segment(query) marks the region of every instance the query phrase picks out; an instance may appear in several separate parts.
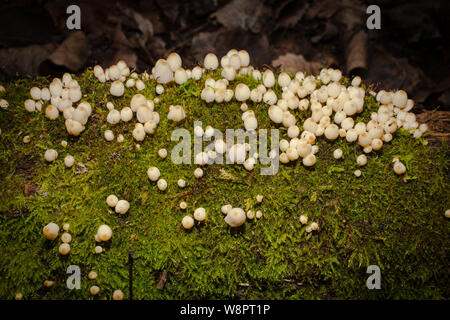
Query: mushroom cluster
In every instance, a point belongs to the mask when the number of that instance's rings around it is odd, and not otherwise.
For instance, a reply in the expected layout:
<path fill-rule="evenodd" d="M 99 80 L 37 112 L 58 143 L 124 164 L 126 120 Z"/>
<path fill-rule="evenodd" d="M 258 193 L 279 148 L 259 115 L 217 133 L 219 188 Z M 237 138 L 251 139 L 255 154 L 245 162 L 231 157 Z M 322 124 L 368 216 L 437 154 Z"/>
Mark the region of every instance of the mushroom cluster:
<path fill-rule="evenodd" d="M 123 199 L 119 200 L 118 197 L 113 194 L 111 194 L 106 198 L 106 202 L 108 206 L 114 208 L 116 213 L 122 214 L 126 214 L 128 211 L 130 207 L 130 205 L 128 201 Z"/>
<path fill-rule="evenodd" d="M 214 102 L 218 103 L 229 102 L 233 97 L 234 93 L 232 89 L 228 89 L 229 82 L 226 78 L 217 80 L 211 78 L 207 78 L 204 84 L 204 87 L 201 92 L 200 97 L 203 100 L 208 104 Z"/>
<path fill-rule="evenodd" d="M 275 74 L 270 68 L 262 72 L 251 66 L 249 53 L 244 50 L 231 49 L 220 60 L 214 53 L 209 53 L 204 57 L 203 66 L 196 66 L 192 70 L 183 68 L 181 57 L 176 53 L 171 53 L 164 59 L 158 59 L 150 74 L 137 75 L 122 60 L 104 70 L 98 65 L 94 67 L 94 75 L 102 83 L 110 82 L 109 92 L 113 97 L 106 105 L 108 112 L 106 120 L 111 127 L 137 119 L 131 134 L 138 143 L 154 133 L 160 122 L 160 113 L 154 110 L 162 96 L 149 99 L 142 93 L 134 94 L 127 105 L 118 110 L 114 105 L 115 97 L 123 96 L 127 88 L 145 89 L 145 81 L 152 79 L 156 80 L 155 95 L 163 95 L 166 87 L 183 85 L 188 81 L 204 81 L 199 97 L 209 105 L 229 102 L 233 99 L 240 103 L 242 125 L 247 133 L 255 133 L 259 129 L 256 105 L 262 103 L 267 106 L 267 116 L 276 127 L 282 127 L 283 137 L 279 142 L 279 161 L 284 164 L 300 160 L 304 166 L 309 167 L 316 165 L 319 148 L 316 141 L 322 136 L 329 141 L 344 140 L 348 143 L 357 145 L 359 149 L 353 173 L 356 177 L 361 177 L 363 168 L 369 163 L 368 155 L 382 149 L 383 145 L 392 141 L 394 133 L 401 128 L 411 133 L 414 138 L 420 138 L 428 129 L 426 124 L 419 124 L 411 110 L 415 104 L 403 90 L 373 92 L 365 90 L 360 77 L 354 77 L 349 84 L 338 69 L 324 68 L 317 75 L 308 75 L 301 71 L 291 75 L 285 72 Z M 93 111 L 91 104 L 86 101 L 79 102 L 83 96 L 76 80 L 66 73 L 61 79 L 55 78 L 48 88 L 30 88 L 31 99 L 24 101 L 25 109 L 30 112 L 39 111 L 46 102 L 45 116 L 50 120 L 57 120 L 62 112 L 69 135 L 77 136 L 83 131 Z M 219 137 L 202 152 L 194 154 L 194 163 L 199 166 L 210 164 L 220 155 L 225 155 L 230 163 L 243 165 L 246 170 L 253 171 L 259 156 L 257 152 L 252 154 L 250 143 L 233 143 L 228 145 Z M 256 208 L 224 206 L 220 209 L 226 215 L 224 221 L 232 227 L 240 227 L 247 219 L 262 218 L 262 211 Z M 181 105 L 169 105 L 166 119 L 176 124 L 186 119 L 189 108 Z M 196 219 L 199 223 L 206 219 L 206 208 L 196 208 L 192 215 L 183 216 L 181 223 L 185 229 L 193 228 Z M 157 167 L 153 166 L 147 169 L 147 176 L 161 192 L 167 190 L 168 184 Z M 120 214 L 126 214 L 130 207 L 129 202 L 110 194 L 106 199 L 106 204 Z M 211 126 L 194 125 L 194 136 L 210 142 L 216 130 Z M 377 101 L 379 106 L 367 122 L 358 120 L 358 115 L 362 113 L 369 99 Z M 112 235 L 111 227 L 102 224 L 94 237 L 97 242 L 108 241 Z M 44 235 L 52 240 L 58 236 L 59 226 L 51 223 L 44 227 Z M 61 237 L 62 243 L 59 250 L 64 255 L 70 251 L 71 235 L 65 232 Z M 406 166 L 397 157 L 392 160 L 393 171 L 398 175 L 406 173 Z M 320 229 L 317 222 L 308 223 L 308 216 L 301 215 L 300 221 L 306 228 L 307 233 Z M 44 157 L 47 162 L 54 162 L 58 155 L 55 149 L 46 150 Z M 242 83 L 238 75 L 250 75 L 257 83 L 251 84 Z M 335 148 L 332 155 L 337 160 L 345 156 L 342 148 Z M 74 165 L 74 156 L 66 155 L 63 162 L 68 168 Z M 115 139 L 114 131 L 107 129 L 104 133 L 105 140 L 110 141 Z M 198 180 L 204 176 L 204 170 L 198 166 L 193 173 Z M 160 158 L 165 159 L 169 152 L 162 148 L 157 151 Z M 186 182 L 180 178 L 177 183 L 180 188 L 185 188 Z M 9 103 L 2 98 L 0 107 L 6 109 Z M 184 211 L 188 206 L 183 200 L 178 206 Z M 273 160 L 278 152 L 272 149 L 269 155 Z M 123 142 L 125 137 L 120 133 L 116 141 Z M 261 203 L 264 196 L 258 195 L 255 202 Z M 94 252 L 100 253 L 104 250 L 98 245 Z M 26 136 L 23 141 L 29 143 L 30 137 Z M 300 121 L 300 116 L 305 117 L 305 121 Z M 220 66 L 220 73 L 214 72 Z"/>
<path fill-rule="evenodd" d="M 59 118 L 61 112 L 66 120 L 65 126 L 69 134 L 77 136 L 84 130 L 84 126 L 92 112 L 92 108 L 88 102 L 83 102 L 79 104 L 77 108 L 73 108 L 73 104 L 78 102 L 82 97 L 81 89 L 77 81 L 69 74 L 65 73 L 61 79 L 55 77 L 48 88 L 44 88 L 32 87 L 30 90 L 31 99 L 27 99 L 24 103 L 25 109 L 29 112 L 37 112 L 41 111 L 44 104 L 48 103 L 45 109 L 45 116 L 50 120 L 55 120 Z"/>

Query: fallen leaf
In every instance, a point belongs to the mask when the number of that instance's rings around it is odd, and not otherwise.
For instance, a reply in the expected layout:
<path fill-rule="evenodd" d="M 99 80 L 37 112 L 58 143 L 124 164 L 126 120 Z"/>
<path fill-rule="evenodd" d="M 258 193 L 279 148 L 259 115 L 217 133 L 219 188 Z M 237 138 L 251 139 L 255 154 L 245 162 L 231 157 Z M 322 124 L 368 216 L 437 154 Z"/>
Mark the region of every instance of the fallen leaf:
<path fill-rule="evenodd" d="M 234 0 L 229 3 L 211 15 L 212 18 L 216 18 L 219 23 L 230 29 L 235 29 L 239 28 L 246 31 L 261 32 L 263 29 L 271 19 L 271 9 L 258 0 Z"/>
<path fill-rule="evenodd" d="M 57 48 L 49 57 L 48 60 L 54 64 L 59 66 L 63 66 L 74 72 L 82 68 L 83 67 L 87 57 L 88 39 L 82 31 L 78 31 L 69 34 L 69 35 Z"/>
<path fill-rule="evenodd" d="M 323 66 L 317 62 L 310 62 L 305 59 L 301 54 L 297 55 L 290 53 L 286 53 L 288 54 L 283 55 L 272 61 L 272 65 L 275 67 L 279 67 L 281 70 L 294 73 L 298 71 L 302 71 L 311 74 L 317 74 Z"/>

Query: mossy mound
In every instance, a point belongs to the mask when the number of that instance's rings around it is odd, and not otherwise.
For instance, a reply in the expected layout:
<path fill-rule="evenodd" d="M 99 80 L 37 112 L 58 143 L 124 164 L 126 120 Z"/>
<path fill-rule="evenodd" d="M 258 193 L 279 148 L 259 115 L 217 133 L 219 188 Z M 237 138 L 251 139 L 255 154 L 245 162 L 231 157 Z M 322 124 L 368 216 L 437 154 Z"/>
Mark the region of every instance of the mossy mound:
<path fill-rule="evenodd" d="M 157 152 L 161 147 L 170 150 L 177 143 L 170 140 L 173 129 L 184 127 L 193 133 L 193 120 L 199 120 L 224 132 L 226 128 L 242 128 L 240 102 L 208 105 L 198 98 L 207 74 L 198 82 L 190 80 L 182 86 L 168 85 L 155 108 L 160 113 L 161 121 L 154 135 L 147 136 L 138 150 L 131 134 L 135 120 L 111 127 L 106 121 L 106 103 L 111 100 L 118 109 L 127 106 L 136 89 L 127 89 L 123 97 L 117 98 L 109 95 L 109 84 L 100 84 L 91 70 L 76 78 L 86 99 L 94 109 L 85 131 L 78 137 L 67 136 L 62 115 L 56 122 L 46 119 L 43 112 L 30 114 L 22 107 L 32 86 L 46 87 L 50 79 L 40 78 L 9 83 L 0 96 L 9 102 L 10 108 L 0 111 L 0 178 L 0 299 L 11 299 L 19 291 L 27 299 L 110 299 L 115 289 L 121 289 L 128 299 L 129 279 L 128 255 L 131 250 L 134 256 L 133 290 L 135 299 L 243 298 L 248 299 L 313 299 L 400 298 L 415 299 L 448 298 L 448 260 L 449 226 L 443 213 L 450 207 L 448 168 L 450 163 L 448 145 L 436 148 L 425 146 L 426 136 L 416 140 L 403 130 L 396 131 L 393 140 L 377 152 L 370 153 L 367 166 L 359 168 L 355 162 L 361 148 L 340 139 L 332 143 L 323 138 L 318 139 L 317 163 L 311 168 L 304 167 L 300 160 L 281 167 L 276 176 L 260 176 L 258 164 L 251 173 L 236 165 L 215 165 L 204 167 L 204 178 L 194 179 L 195 165 L 174 165 L 170 159 L 159 159 Z M 245 222 L 241 228 L 231 229 L 223 220 L 221 206 L 228 203 L 247 209 L 262 210 L 263 218 Z M 59 239 L 50 242 L 43 237 L 42 227 L 51 221 L 59 224 L 70 223 L 71 253 L 64 257 L 58 253 Z M 189 231 L 183 229 L 180 222 L 185 213 L 192 214 L 196 207 L 205 207 L 209 218 Z M 94 236 L 99 224 L 108 224 L 113 230 L 113 238 L 103 246 L 104 253 L 96 255 Z M 126 215 L 119 215 L 108 209 L 105 200 L 110 193 L 129 201 L 132 206 Z M 79 265 L 82 272 L 81 290 L 69 290 L 66 286 L 68 265 Z M 382 271 L 381 290 L 368 290 L 366 285 L 368 265 L 378 265 Z M 170 186 L 161 193 L 145 174 L 150 166 L 157 166 Z M 170 103 L 184 105 L 187 119 L 176 125 L 166 120 Z M 274 127 L 267 116 L 267 105 L 247 103 L 255 112 L 260 128 Z M 379 105 L 371 95 L 366 95 L 364 112 L 354 119 L 368 121 Z M 319 232 L 306 233 L 298 217 L 303 214 L 320 225 Z M 88 170 L 82 174 L 77 166 L 67 169 L 62 161 L 67 153 L 73 155 L 76 163 L 82 163 Z M 397 156 L 407 167 L 406 175 L 398 176 L 393 172 L 391 160 Z M 124 134 L 125 142 L 106 142 L 103 136 L 105 129 Z M 60 156 L 53 164 L 46 163 L 43 156 L 49 147 L 57 150 Z M 230 86 L 243 82 L 253 89 L 259 84 L 251 77 L 239 76 Z M 149 79 L 142 93 L 149 99 L 155 96 L 155 81 Z M 338 146 L 344 151 L 343 159 L 335 160 L 331 154 Z M 163 271 L 169 275 L 161 291 L 157 286 Z M 100 295 L 93 297 L 88 291 L 93 284 L 100 287 Z M 97 279 L 89 281 L 87 274 L 92 270 L 98 271 Z M 180 177 L 188 182 L 183 190 L 176 185 Z M 44 288 L 43 280 L 55 280 L 55 286 Z M 307 114 L 296 110 L 296 117 L 305 121 Z M 261 204 L 256 203 L 256 194 L 265 195 Z M 178 209 L 181 201 L 187 201 L 187 210 Z M 26 145 L 21 139 L 28 134 L 32 141 Z M 359 179 L 352 173 L 358 168 L 363 172 Z M 61 147 L 61 140 L 68 140 L 68 147 Z M 209 73 L 218 80 L 220 72 Z M 283 138 L 287 130 L 280 127 Z"/>

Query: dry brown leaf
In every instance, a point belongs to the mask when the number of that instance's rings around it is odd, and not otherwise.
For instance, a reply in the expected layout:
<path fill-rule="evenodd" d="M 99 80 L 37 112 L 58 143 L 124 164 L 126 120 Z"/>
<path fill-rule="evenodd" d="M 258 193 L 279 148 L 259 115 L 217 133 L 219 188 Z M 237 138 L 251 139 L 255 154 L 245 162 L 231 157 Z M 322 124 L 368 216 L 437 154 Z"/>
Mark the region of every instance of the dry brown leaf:
<path fill-rule="evenodd" d="M 287 54 L 280 56 L 276 59 L 271 62 L 274 67 L 280 67 L 281 70 L 294 73 L 298 71 L 302 71 L 311 74 L 315 74 L 319 72 L 322 67 L 320 63 L 312 61 L 312 62 L 307 61 L 301 54 L 297 55 L 291 53 L 287 53 Z"/>
<path fill-rule="evenodd" d="M 49 55 L 53 52 L 57 45 L 51 43 L 43 45 L 33 45 L 25 47 L 18 48 L 14 48 L 0 49 L 0 67 L 13 75 L 15 73 L 24 74 L 32 76 L 38 75 L 39 66 L 43 61 L 47 59 Z"/>
<path fill-rule="evenodd" d="M 261 32 L 267 21 L 271 19 L 271 10 L 258 0 L 234 0 L 211 15 L 211 17 L 216 18 L 219 23 L 230 29 L 234 29 L 239 28 L 245 30 L 249 30 L 253 32 Z"/>
<path fill-rule="evenodd" d="M 76 71 L 83 67 L 87 57 L 88 42 L 87 38 L 82 31 L 78 31 L 69 34 L 69 35 L 57 48 L 48 58 L 50 61 L 56 65 L 65 67 L 72 71 Z"/>

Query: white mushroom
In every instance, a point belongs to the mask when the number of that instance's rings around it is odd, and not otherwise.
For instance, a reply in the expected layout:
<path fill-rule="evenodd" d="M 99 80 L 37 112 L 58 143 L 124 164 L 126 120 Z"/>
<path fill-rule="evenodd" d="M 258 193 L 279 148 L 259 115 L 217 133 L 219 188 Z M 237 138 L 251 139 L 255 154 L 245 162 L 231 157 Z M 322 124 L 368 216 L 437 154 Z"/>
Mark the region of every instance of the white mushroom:
<path fill-rule="evenodd" d="M 242 225 L 246 220 L 246 214 L 243 209 L 239 208 L 232 208 L 224 219 L 226 223 L 230 225 L 232 227 L 238 227 Z"/>
<path fill-rule="evenodd" d="M 130 206 L 129 202 L 126 200 L 119 200 L 116 205 L 115 208 L 115 212 L 121 214 L 125 214 L 129 210 Z"/>
<path fill-rule="evenodd" d="M 184 218 L 183 216 L 182 222 L 182 226 L 186 229 L 191 229 L 194 225 L 194 219 L 190 216 L 185 216 Z"/>
<path fill-rule="evenodd" d="M 59 226 L 56 224 L 52 222 L 43 227 L 43 233 L 46 238 L 50 240 L 55 240 L 58 235 L 59 230 Z"/>

